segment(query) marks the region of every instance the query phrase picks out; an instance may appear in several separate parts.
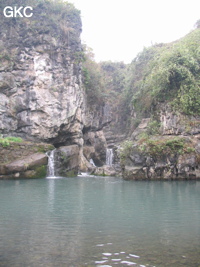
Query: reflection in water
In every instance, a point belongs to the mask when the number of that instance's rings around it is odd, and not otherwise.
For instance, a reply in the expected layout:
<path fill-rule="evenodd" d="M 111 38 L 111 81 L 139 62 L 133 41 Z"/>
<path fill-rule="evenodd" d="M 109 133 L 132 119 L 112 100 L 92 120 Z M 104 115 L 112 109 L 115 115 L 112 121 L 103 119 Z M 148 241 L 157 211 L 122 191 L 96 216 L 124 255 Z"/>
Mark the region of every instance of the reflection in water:
<path fill-rule="evenodd" d="M 0 266 L 99 266 L 104 265 L 117 266 L 172 266 L 176 267 L 200 265 L 199 253 L 200 249 L 200 182 L 131 182 L 113 178 L 78 177 L 74 178 L 34 180 L 8 181 L 0 181 L 0 198 L 1 203 L 0 210 L 1 217 L 0 224 L 0 232 L 2 240 L 0 247 Z"/>
<path fill-rule="evenodd" d="M 48 196 L 48 204 L 50 208 L 51 211 L 53 211 L 54 207 L 54 196 L 55 192 L 54 194 L 55 188 L 54 189 L 55 185 L 55 179 L 50 179 L 48 185 L 49 185 Z"/>

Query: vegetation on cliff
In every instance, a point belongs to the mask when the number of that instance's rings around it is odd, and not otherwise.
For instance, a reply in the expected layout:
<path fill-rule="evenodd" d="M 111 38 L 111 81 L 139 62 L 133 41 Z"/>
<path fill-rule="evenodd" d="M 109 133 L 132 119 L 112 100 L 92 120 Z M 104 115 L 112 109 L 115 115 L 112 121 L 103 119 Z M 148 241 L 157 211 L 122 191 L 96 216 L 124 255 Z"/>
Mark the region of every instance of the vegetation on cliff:
<path fill-rule="evenodd" d="M 6 147 L 10 145 L 10 141 L 11 143 L 14 142 L 19 143 L 23 142 L 22 138 L 18 137 L 4 137 L 6 138 L 0 137 L 0 144 L 4 147 Z"/>
<path fill-rule="evenodd" d="M 143 117 L 151 117 L 151 122 L 149 126 L 149 131 L 152 134 L 158 133 L 160 125 L 159 119 L 156 115 L 160 105 L 168 104 L 173 112 L 177 112 L 182 114 L 195 116 L 200 115 L 200 33 L 199 22 L 197 21 L 195 30 L 191 31 L 188 35 L 174 42 L 166 44 L 156 44 L 150 47 L 146 48 L 133 60 L 131 64 L 125 64 L 122 62 L 104 62 L 96 63 L 90 68 L 87 67 L 87 75 L 93 78 L 90 84 L 90 90 L 86 91 L 91 100 L 95 100 L 94 96 L 98 99 L 100 98 L 111 105 L 114 112 L 117 111 L 118 117 L 122 130 L 126 129 L 126 132 L 133 131 L 138 125 Z M 97 81 L 96 76 L 100 81 L 96 87 L 92 82 Z"/>
<path fill-rule="evenodd" d="M 83 143 L 83 135 L 93 127 L 93 131 L 105 129 L 110 137 L 106 136 L 108 142 L 112 144 L 123 140 L 125 135 L 130 137 L 131 141 L 127 141 L 122 145 L 121 160 L 125 161 L 133 147 L 133 143 L 138 141 L 140 152 L 152 155 L 166 153 L 193 153 L 195 146 L 187 147 L 186 141 L 180 138 L 154 139 L 155 135 L 159 135 L 168 122 L 167 116 L 173 121 L 180 121 L 180 117 L 170 118 L 171 114 L 181 114 L 195 120 L 187 120 L 187 128 L 195 129 L 194 134 L 199 131 L 198 125 L 200 112 L 200 22 L 196 23 L 196 29 L 180 40 L 169 44 L 157 44 L 143 50 L 129 65 L 122 62 L 104 62 L 96 63 L 91 49 L 85 46 L 81 46 L 80 38 L 81 26 L 80 11 L 75 8 L 73 4 L 65 1 L 41 0 L 27 0 L 26 4 L 33 7 L 33 16 L 29 18 L 7 18 L 3 17 L 0 21 L 0 70 L 2 77 L 0 81 L 0 91 L 2 98 L 0 105 L 2 109 L 1 119 L 2 125 L 0 130 L 6 137 L 11 131 L 24 138 L 35 137 L 42 141 L 51 142 L 58 146 L 73 143 L 77 144 L 81 147 Z M 177 129 L 176 134 L 169 126 L 164 134 L 175 135 L 189 132 Z M 25 1 L 19 0 L 16 5 L 13 0 L 8 0 L 6 5 L 12 5 L 22 6 Z M 0 142 L 1 146 L 9 148 L 10 140 L 3 138 Z M 137 128 L 144 117 L 146 121 L 146 126 Z M 82 82 L 85 90 L 87 99 L 85 108 L 84 96 Z M 84 123 L 84 113 L 90 113 Z M 113 136 L 122 134 L 118 141 Z M 6 6 L 1 0 L 0 9 Z M 136 135 L 133 135 L 135 128 L 139 129 Z M 47 95 L 50 101 L 44 101 Z M 143 132 L 143 137 L 137 137 Z M 102 150 L 104 154 L 106 145 Z M 186 126 L 181 126 L 184 130 Z"/>
<path fill-rule="evenodd" d="M 20 44 L 25 47 L 29 47 L 35 45 L 47 44 L 45 45 L 47 46 L 46 50 L 53 55 L 54 50 L 58 43 L 62 43 L 67 44 L 68 48 L 72 50 L 76 50 L 75 48 L 80 45 L 80 33 L 82 29 L 82 25 L 80 15 L 80 11 L 74 7 L 74 5 L 66 1 L 40 0 L 26 0 L 26 6 L 31 6 L 33 9 L 31 17 L 9 17 L 5 18 L 1 11 L 0 16 L 1 19 L 0 24 L 2 36 L 5 32 L 8 39 L 12 39 L 12 44 L 14 41 L 14 37 L 16 38 L 17 33 L 21 38 L 22 43 Z M 9 45 L 5 47 L 0 43 L 0 61 L 8 61 L 12 63 L 17 60 L 17 50 L 15 54 L 11 53 Z M 8 6 L 15 6 L 17 7 L 24 6 L 24 0 L 18 0 L 17 2 L 12 0 L 5 1 L 0 1 L 0 10 Z M 50 48 L 48 45 L 49 41 L 49 37 L 44 38 L 39 40 L 38 37 L 42 34 L 46 36 L 50 34 L 53 41 L 53 43 Z M 75 61 L 77 56 L 78 55 L 72 53 Z M 43 53 L 45 51 L 39 50 L 37 51 Z M 15 33 L 12 32 L 14 28 Z M 33 41 L 33 37 L 35 38 Z"/>
<path fill-rule="evenodd" d="M 195 148 L 192 145 L 190 141 L 182 137 L 170 137 L 164 138 L 162 137 L 161 139 L 145 138 L 141 138 L 139 141 L 139 148 L 141 152 L 144 152 L 152 156 L 157 156 L 177 154 L 181 154 L 195 152 Z"/>
<path fill-rule="evenodd" d="M 94 55 L 91 48 L 84 46 L 83 51 L 84 54 L 83 59 L 83 65 L 82 69 L 83 79 L 83 84 L 85 89 L 89 107 L 90 106 L 103 106 L 106 104 L 112 107 L 112 112 L 114 117 L 116 117 L 115 124 L 118 122 L 117 126 L 121 131 L 125 130 L 125 120 L 121 119 L 123 115 L 127 113 L 127 108 L 124 104 L 124 94 L 126 87 L 128 76 L 129 66 L 122 62 L 116 62 L 108 61 L 97 63 L 94 59 Z"/>
<path fill-rule="evenodd" d="M 198 28 L 183 38 L 173 43 L 156 45 L 149 48 L 145 48 L 132 63 L 135 72 L 133 75 L 133 80 L 131 88 L 129 90 L 132 94 L 131 104 L 135 107 L 136 110 L 143 113 L 148 112 L 157 105 L 162 102 L 169 102 L 174 109 L 189 115 L 196 115 L 200 114 L 200 96 L 199 98 L 200 89 L 200 29 Z M 130 99 L 126 99 L 129 103 Z"/>
<path fill-rule="evenodd" d="M 119 155 L 123 173 L 123 177 L 149 178 L 179 178 L 198 177 L 198 157 L 199 159 L 198 136 L 193 139 L 192 135 L 196 136 L 199 132 L 200 98 L 200 33 L 199 22 L 197 22 L 196 29 L 181 39 L 169 44 L 157 44 L 143 50 L 129 65 L 122 62 L 100 62 L 91 68 L 87 68 L 88 75 L 96 73 L 101 81 L 98 87 L 92 85 L 87 92 L 91 100 L 96 99 L 92 95 L 100 96 L 104 103 L 110 105 L 112 110 L 112 120 L 109 126 L 109 131 L 112 130 L 114 135 L 126 134 L 126 140 L 120 144 Z"/>
<path fill-rule="evenodd" d="M 83 60 L 82 72 L 83 78 L 83 84 L 86 92 L 87 100 L 87 101 L 90 106 L 95 105 L 103 104 L 103 96 L 105 88 L 105 84 L 104 83 L 100 65 L 94 61 L 94 55 L 92 49 L 85 45 L 83 47 L 82 61 Z"/>

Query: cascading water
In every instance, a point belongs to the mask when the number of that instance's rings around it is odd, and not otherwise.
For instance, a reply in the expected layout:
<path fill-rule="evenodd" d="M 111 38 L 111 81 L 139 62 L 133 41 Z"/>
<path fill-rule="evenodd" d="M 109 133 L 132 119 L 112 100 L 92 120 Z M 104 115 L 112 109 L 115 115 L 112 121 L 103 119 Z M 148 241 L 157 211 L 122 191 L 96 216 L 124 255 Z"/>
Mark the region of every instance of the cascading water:
<path fill-rule="evenodd" d="M 89 163 L 95 167 L 96 167 L 96 166 L 92 158 L 91 158 L 89 162 L 91 162 Z"/>
<path fill-rule="evenodd" d="M 107 148 L 106 151 L 106 165 L 112 166 L 113 162 L 113 149 L 111 148 Z"/>
<path fill-rule="evenodd" d="M 55 153 L 56 149 L 55 149 L 51 151 L 49 151 L 47 152 L 48 160 L 48 166 L 47 173 L 47 177 L 55 177 Z"/>

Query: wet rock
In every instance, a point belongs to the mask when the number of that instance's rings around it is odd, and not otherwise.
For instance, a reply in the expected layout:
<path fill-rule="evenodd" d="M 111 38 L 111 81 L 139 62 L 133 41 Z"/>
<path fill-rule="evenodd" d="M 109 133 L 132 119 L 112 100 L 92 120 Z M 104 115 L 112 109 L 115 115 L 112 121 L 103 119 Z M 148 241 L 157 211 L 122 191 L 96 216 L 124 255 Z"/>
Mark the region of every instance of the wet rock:
<path fill-rule="evenodd" d="M 96 166 L 101 166 L 105 163 L 106 159 L 106 153 L 107 143 L 104 134 L 105 133 L 101 130 L 102 131 L 90 132 L 86 133 L 84 136 L 84 141 L 86 146 L 94 147 L 95 152 L 93 153 L 92 154 L 92 158 Z"/>
<path fill-rule="evenodd" d="M 78 174 L 80 159 L 80 150 L 78 145 L 73 145 L 69 146 L 63 146 L 57 149 L 55 155 L 55 165 L 56 175 L 59 176 L 75 176 Z"/>
<path fill-rule="evenodd" d="M 83 154 L 88 161 L 90 161 L 90 159 L 93 159 L 95 154 L 95 150 L 94 146 L 84 146 L 83 149 Z"/>
<path fill-rule="evenodd" d="M 115 170 L 112 166 L 105 165 L 101 167 L 97 167 L 94 171 L 93 174 L 99 176 L 114 176 L 116 175 L 116 171 Z"/>

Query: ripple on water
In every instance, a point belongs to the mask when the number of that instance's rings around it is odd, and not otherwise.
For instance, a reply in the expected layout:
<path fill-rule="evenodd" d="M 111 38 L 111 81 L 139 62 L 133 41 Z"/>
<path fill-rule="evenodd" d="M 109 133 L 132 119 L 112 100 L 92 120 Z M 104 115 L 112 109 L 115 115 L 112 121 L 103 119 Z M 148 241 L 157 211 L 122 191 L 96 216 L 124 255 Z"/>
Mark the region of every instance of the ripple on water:
<path fill-rule="evenodd" d="M 128 266 L 135 265 L 137 264 L 135 262 L 127 261 L 121 261 L 122 264 L 127 264 Z"/>
<path fill-rule="evenodd" d="M 105 256 L 111 256 L 113 254 L 111 253 L 101 253 Z"/>
<path fill-rule="evenodd" d="M 140 258 L 140 256 L 132 254 L 129 254 L 129 256 L 137 258 Z"/>
<path fill-rule="evenodd" d="M 125 266 L 134 266 L 134 265 L 142 267 L 146 267 L 146 265 L 145 265 L 131 261 L 131 257 L 137 259 L 141 258 L 140 257 L 139 255 L 131 253 L 128 253 L 124 251 L 118 252 L 105 252 L 101 253 L 102 255 L 102 259 L 100 259 L 97 261 L 95 261 L 95 265 L 96 263 L 98 267 L 112 266 L 116 265 Z M 111 242 L 104 245 L 110 244 L 112 244 Z M 103 245 L 105 244 L 98 244 L 99 247 L 99 245 Z M 104 264 L 108 263 L 107 264 L 107 265 Z M 117 256 L 119 257 L 114 257 Z M 109 265 L 110 264 L 112 265 Z"/>
<path fill-rule="evenodd" d="M 107 262 L 109 260 L 104 260 L 100 261 L 95 261 L 95 264 L 102 264 Z"/>

